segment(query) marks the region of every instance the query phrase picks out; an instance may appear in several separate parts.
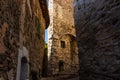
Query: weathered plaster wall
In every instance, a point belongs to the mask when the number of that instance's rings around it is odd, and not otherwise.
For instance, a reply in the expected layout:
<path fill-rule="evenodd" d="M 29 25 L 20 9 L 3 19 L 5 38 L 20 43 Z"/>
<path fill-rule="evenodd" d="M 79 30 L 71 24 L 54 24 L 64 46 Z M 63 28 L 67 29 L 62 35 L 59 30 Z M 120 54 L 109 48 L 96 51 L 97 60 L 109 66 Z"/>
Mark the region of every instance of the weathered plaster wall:
<path fill-rule="evenodd" d="M 80 80 L 119 80 L 120 78 L 120 71 L 119 67 L 120 63 L 119 55 L 120 49 L 120 11 L 120 1 L 118 0 L 79 0 L 75 0 L 74 7 L 75 11 L 74 14 L 76 31 L 78 48 L 79 48 L 79 58 L 80 72 L 79 70 L 80 76 Z M 80 2 L 83 1 L 83 3 Z"/>

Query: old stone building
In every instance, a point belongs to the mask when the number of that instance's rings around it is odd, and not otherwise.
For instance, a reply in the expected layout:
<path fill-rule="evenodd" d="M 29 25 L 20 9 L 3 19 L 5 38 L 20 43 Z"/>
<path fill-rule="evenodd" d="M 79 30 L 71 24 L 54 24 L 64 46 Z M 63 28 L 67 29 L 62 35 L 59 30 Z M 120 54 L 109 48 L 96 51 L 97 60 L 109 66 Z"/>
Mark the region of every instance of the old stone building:
<path fill-rule="evenodd" d="M 42 69 L 42 63 L 44 52 L 44 37 L 45 29 L 48 27 L 49 23 L 49 18 L 46 0 L 0 0 L 0 80 L 40 80 Z"/>
<path fill-rule="evenodd" d="M 75 0 L 74 5 L 74 16 L 77 39 L 77 42 L 79 50 L 79 61 L 80 69 L 79 73 L 80 77 L 80 80 L 120 80 L 120 0 Z"/>
<path fill-rule="evenodd" d="M 68 73 L 77 72 L 78 68 L 78 55 L 76 42 L 76 38 L 74 25 L 73 12 L 73 0 L 49 0 L 50 4 L 49 6 L 50 18 L 50 25 L 48 29 L 49 30 L 49 34 L 48 51 L 49 69 L 50 72 L 48 73 L 55 74 L 60 74 L 61 72 Z"/>

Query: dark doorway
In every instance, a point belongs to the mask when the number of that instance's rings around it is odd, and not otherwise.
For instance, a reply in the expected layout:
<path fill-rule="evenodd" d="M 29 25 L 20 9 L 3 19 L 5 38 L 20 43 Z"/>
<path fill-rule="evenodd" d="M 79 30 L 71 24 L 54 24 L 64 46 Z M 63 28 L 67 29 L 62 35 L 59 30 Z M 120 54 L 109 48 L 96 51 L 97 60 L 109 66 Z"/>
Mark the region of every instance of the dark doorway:
<path fill-rule="evenodd" d="M 38 75 L 37 71 L 33 70 L 31 71 L 32 79 L 33 80 L 38 80 Z"/>
<path fill-rule="evenodd" d="M 63 60 L 59 60 L 59 72 L 63 71 L 64 69 L 64 61 Z"/>
<path fill-rule="evenodd" d="M 28 69 L 28 62 L 26 57 L 22 57 L 21 62 L 21 67 L 20 76 L 20 80 L 26 80 L 27 79 Z"/>

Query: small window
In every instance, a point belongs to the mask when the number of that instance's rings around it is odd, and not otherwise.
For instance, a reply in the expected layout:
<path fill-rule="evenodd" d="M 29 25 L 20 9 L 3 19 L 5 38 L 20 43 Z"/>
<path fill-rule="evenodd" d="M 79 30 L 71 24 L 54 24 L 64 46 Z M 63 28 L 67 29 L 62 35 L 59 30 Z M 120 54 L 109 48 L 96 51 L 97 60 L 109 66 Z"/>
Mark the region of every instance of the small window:
<path fill-rule="evenodd" d="M 65 41 L 61 41 L 61 48 L 65 48 Z"/>

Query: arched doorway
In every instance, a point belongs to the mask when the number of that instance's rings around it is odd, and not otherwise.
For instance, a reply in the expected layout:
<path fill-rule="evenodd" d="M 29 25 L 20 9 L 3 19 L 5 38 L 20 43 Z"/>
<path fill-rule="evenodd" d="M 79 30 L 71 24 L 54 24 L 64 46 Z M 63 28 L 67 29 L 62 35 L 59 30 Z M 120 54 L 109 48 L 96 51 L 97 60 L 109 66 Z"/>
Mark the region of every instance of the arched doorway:
<path fill-rule="evenodd" d="M 65 34 L 61 36 L 59 40 L 60 40 L 60 45 L 59 52 L 60 50 L 59 54 L 58 52 L 59 58 L 60 59 L 64 60 L 64 71 L 69 71 L 74 72 L 75 70 L 75 73 L 78 69 L 77 70 L 78 66 L 78 50 L 76 41 L 76 37 L 74 35 L 70 34 Z"/>
<path fill-rule="evenodd" d="M 25 56 L 21 58 L 21 63 L 20 76 L 20 80 L 27 80 L 28 70 L 28 61 L 26 57 Z"/>
<path fill-rule="evenodd" d="M 77 59 L 76 56 L 78 56 L 78 50 L 77 46 L 76 39 L 75 37 L 71 35 L 70 38 L 70 46 L 71 58 L 71 62 L 75 64 L 76 62 L 77 64 L 76 59 Z"/>

